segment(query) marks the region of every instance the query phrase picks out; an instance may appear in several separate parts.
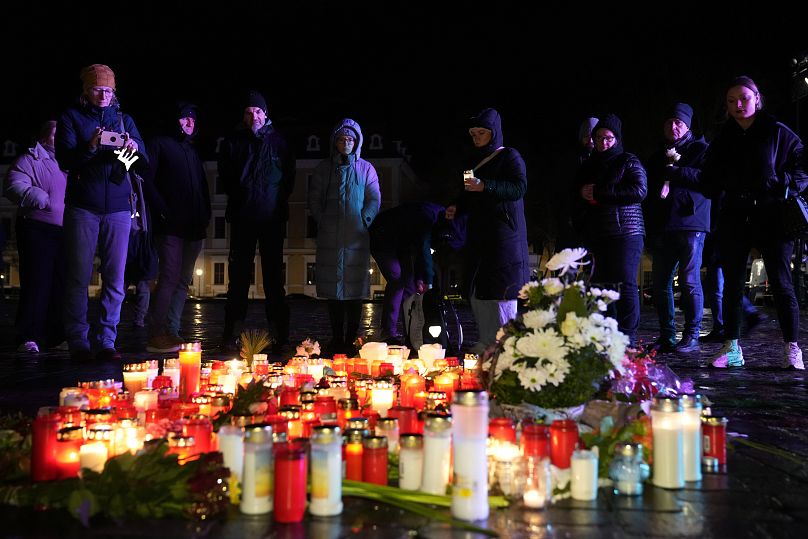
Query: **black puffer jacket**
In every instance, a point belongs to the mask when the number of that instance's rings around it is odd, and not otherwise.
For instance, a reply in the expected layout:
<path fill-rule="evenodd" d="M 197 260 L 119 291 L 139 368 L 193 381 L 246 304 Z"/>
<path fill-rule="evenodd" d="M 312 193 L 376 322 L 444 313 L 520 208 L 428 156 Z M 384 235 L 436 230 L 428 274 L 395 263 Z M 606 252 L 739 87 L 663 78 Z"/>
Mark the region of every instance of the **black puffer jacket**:
<path fill-rule="evenodd" d="M 577 226 L 587 239 L 644 235 L 645 231 L 641 203 L 647 195 L 647 181 L 646 172 L 638 158 L 629 152 L 594 152 L 591 158 L 583 163 L 576 177 L 576 184 L 578 192 L 583 185 L 594 184 L 593 194 L 594 202 L 590 204 L 578 195 L 578 216 L 575 221 Z"/>

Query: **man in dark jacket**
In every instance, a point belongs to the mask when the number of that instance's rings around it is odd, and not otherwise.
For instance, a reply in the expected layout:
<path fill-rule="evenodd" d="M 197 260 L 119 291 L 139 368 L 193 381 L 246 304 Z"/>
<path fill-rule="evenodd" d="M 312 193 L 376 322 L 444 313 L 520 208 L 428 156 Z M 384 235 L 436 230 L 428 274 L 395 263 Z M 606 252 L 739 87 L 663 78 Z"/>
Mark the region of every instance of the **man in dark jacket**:
<path fill-rule="evenodd" d="M 184 340 L 178 335 L 179 320 L 172 319 L 182 310 L 193 275 L 194 265 L 203 245 L 211 215 L 210 195 L 202 161 L 193 145 L 193 139 L 196 132 L 197 107 L 188 103 L 180 103 L 172 117 L 168 134 L 151 139 L 148 147 L 151 160 L 146 182 L 159 258 L 159 277 L 149 313 L 149 337 L 147 352 L 164 353 L 176 351 Z"/>
<path fill-rule="evenodd" d="M 243 114 L 244 125 L 224 141 L 219 152 L 218 172 L 228 197 L 226 219 L 231 225 L 229 264 L 229 279 L 222 347 L 225 351 L 235 351 L 238 347 L 237 341 L 246 315 L 250 280 L 257 242 L 260 255 L 267 316 L 275 349 L 287 343 L 289 330 L 289 309 L 285 299 L 283 264 L 283 247 L 288 210 L 288 198 L 292 191 L 295 173 L 295 160 L 284 138 L 275 128 L 267 116 L 267 103 L 259 92 L 250 92 Z"/>
<path fill-rule="evenodd" d="M 83 93 L 78 104 L 65 111 L 58 122 L 56 138 L 56 157 L 61 167 L 68 171 L 64 221 L 67 258 L 65 300 L 65 330 L 71 355 L 75 360 L 86 360 L 92 357 L 87 318 L 88 292 L 97 247 L 100 260 L 101 286 L 99 321 L 93 343 L 98 350 L 97 358 L 104 360 L 121 359 L 115 348 L 121 305 L 125 295 L 124 273 L 131 223 L 133 216 L 132 195 L 133 191 L 128 174 L 130 166 L 138 167 L 146 164 L 145 146 L 134 122 L 130 116 L 121 112 L 117 99 L 114 74 L 107 65 L 95 64 L 81 70 L 80 75 L 83 85 Z"/>
<path fill-rule="evenodd" d="M 699 191 L 701 170 L 707 145 L 703 137 L 696 137 L 690 129 L 693 111 L 687 103 L 676 103 L 669 109 L 663 126 L 664 144 L 648 161 L 649 193 L 643 204 L 649 249 L 653 258 L 652 274 L 654 299 L 660 324 L 660 337 L 653 346 L 657 351 L 686 353 L 698 351 L 704 299 L 701 285 L 700 270 L 705 237 L 710 229 L 711 201 Z M 673 282 L 678 265 L 680 300 L 685 322 L 682 339 L 676 344 L 674 310 Z"/>

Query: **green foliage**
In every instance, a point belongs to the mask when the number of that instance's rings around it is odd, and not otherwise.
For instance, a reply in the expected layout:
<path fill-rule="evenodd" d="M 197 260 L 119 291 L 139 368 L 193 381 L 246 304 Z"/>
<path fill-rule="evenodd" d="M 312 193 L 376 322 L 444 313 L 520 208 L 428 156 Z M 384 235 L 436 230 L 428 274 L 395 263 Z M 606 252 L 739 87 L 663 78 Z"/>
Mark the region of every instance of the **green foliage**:
<path fill-rule="evenodd" d="M 608 415 L 601 423 L 601 429 L 588 433 L 581 433 L 580 437 L 587 450 L 598 446 L 598 476 L 607 479 L 610 464 L 614 457 L 615 446 L 619 443 L 630 442 L 643 438 L 648 434 L 646 424 L 638 418 L 618 429 L 614 428 L 614 420 Z M 644 447 L 645 456 L 647 461 L 648 448 Z"/>
<path fill-rule="evenodd" d="M 220 412 L 212 421 L 215 432 L 222 426 L 231 422 L 232 417 L 240 415 L 247 415 L 251 413 L 250 406 L 256 403 L 263 402 L 267 391 L 269 391 L 263 384 L 263 380 L 253 380 L 244 388 L 239 388 L 234 398 L 232 406 L 228 412 Z"/>

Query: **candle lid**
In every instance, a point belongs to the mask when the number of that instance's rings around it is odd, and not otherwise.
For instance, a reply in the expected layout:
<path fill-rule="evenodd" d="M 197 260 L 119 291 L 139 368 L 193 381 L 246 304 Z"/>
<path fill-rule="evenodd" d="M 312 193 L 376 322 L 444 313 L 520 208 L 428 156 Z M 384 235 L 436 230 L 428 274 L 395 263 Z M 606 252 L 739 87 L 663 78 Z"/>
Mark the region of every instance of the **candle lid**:
<path fill-rule="evenodd" d="M 301 407 L 296 405 L 287 405 L 289 406 L 284 406 L 279 409 L 278 414 L 288 420 L 296 420 L 300 418 Z"/>
<path fill-rule="evenodd" d="M 344 439 L 345 443 L 362 443 L 364 436 L 369 432 L 365 429 L 346 429 Z"/>
<path fill-rule="evenodd" d="M 182 343 L 180 346 L 179 351 L 190 352 L 202 352 L 201 342 L 190 342 L 188 343 Z"/>
<path fill-rule="evenodd" d="M 191 402 L 195 404 L 210 404 L 212 400 L 210 396 L 203 394 L 193 394 L 191 398 Z"/>
<path fill-rule="evenodd" d="M 148 368 L 148 362 L 138 362 L 136 363 L 127 363 L 123 365 L 123 372 L 125 373 L 146 372 Z"/>
<path fill-rule="evenodd" d="M 674 413 L 683 411 L 681 399 L 677 397 L 667 397 L 659 396 L 654 398 L 652 410 L 662 412 L 669 412 Z"/>
<path fill-rule="evenodd" d="M 57 432 L 57 441 L 67 441 L 82 440 L 84 437 L 84 431 L 83 427 L 79 426 L 72 426 L 68 427 L 60 428 Z"/>
<path fill-rule="evenodd" d="M 358 416 L 360 417 L 356 417 L 348 419 L 346 423 L 346 428 L 351 429 L 368 429 L 368 418 L 363 416 Z"/>
<path fill-rule="evenodd" d="M 694 394 L 690 395 L 686 394 L 681 396 L 681 401 L 683 408 L 696 409 L 702 409 L 702 396 L 699 394 Z"/>
<path fill-rule="evenodd" d="M 711 426 L 718 426 L 720 425 L 726 427 L 728 420 L 726 417 L 710 416 L 708 417 L 702 417 L 702 423 Z"/>
<path fill-rule="evenodd" d="M 195 446 L 195 438 L 192 436 L 170 435 L 168 439 L 168 443 L 169 447 L 182 448 L 189 448 Z"/>
<path fill-rule="evenodd" d="M 311 441 L 314 444 L 328 444 L 340 441 L 340 428 L 335 425 L 320 425 L 313 427 Z"/>
<path fill-rule="evenodd" d="M 229 394 L 218 394 L 211 398 L 210 403 L 212 406 L 219 407 L 225 407 L 229 406 L 230 402 L 230 398 Z"/>
<path fill-rule="evenodd" d="M 273 439 L 273 432 L 272 425 L 267 423 L 255 423 L 245 427 L 244 438 L 245 443 L 270 443 Z"/>
<path fill-rule="evenodd" d="M 454 392 L 453 403 L 457 405 L 468 406 L 480 406 L 488 404 L 488 395 L 487 391 L 480 389 L 469 389 L 467 390 L 461 390 Z"/>
<path fill-rule="evenodd" d="M 387 438 L 384 436 L 365 436 L 363 439 L 363 444 L 364 448 L 369 449 L 373 449 L 386 448 L 388 444 L 387 443 Z"/>
<path fill-rule="evenodd" d="M 390 430 L 398 427 L 398 417 L 385 417 L 383 418 L 378 418 L 376 424 L 377 428 L 381 428 L 384 430 Z"/>
<path fill-rule="evenodd" d="M 339 399 L 338 404 L 339 408 L 345 410 L 354 410 L 359 408 L 358 401 L 357 399 L 349 398 L 345 398 L 343 399 Z"/>
<path fill-rule="evenodd" d="M 428 414 L 424 420 L 424 427 L 432 431 L 439 432 L 444 432 L 451 429 L 452 425 L 452 421 L 451 416 L 432 414 Z"/>
<path fill-rule="evenodd" d="M 421 449 L 423 446 L 423 438 L 422 434 L 410 433 L 400 435 L 399 443 L 400 447 L 404 449 Z"/>
<path fill-rule="evenodd" d="M 300 400 L 302 404 L 308 403 L 310 402 L 314 402 L 317 393 L 314 391 L 310 391 L 306 390 L 308 391 L 301 391 L 300 394 Z"/>

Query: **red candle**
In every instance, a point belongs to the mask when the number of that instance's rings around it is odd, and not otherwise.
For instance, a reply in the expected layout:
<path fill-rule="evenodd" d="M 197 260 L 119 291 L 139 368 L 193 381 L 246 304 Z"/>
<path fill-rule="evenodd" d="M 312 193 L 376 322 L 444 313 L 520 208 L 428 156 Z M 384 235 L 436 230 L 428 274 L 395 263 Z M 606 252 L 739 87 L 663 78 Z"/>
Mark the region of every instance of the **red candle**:
<path fill-rule="evenodd" d="M 393 406 L 388 412 L 388 417 L 397 418 L 399 423 L 399 430 L 400 434 L 422 433 L 419 429 L 418 414 L 416 409 L 411 406 L 401 406 Z"/>
<path fill-rule="evenodd" d="M 445 392 L 445 402 L 451 402 L 454 389 L 455 379 L 449 372 L 438 375 L 433 382 L 432 392 Z"/>
<path fill-rule="evenodd" d="M 364 431 L 359 429 L 349 429 L 345 431 L 344 444 L 345 478 L 349 480 L 358 481 L 362 481 L 363 473 L 363 439 Z"/>
<path fill-rule="evenodd" d="M 424 391 L 419 391 L 413 395 L 412 402 L 412 406 L 416 408 L 418 411 L 424 410 L 426 403 L 427 393 Z"/>
<path fill-rule="evenodd" d="M 32 428 L 31 473 L 33 481 L 44 481 L 56 479 L 59 475 L 56 458 L 57 448 L 57 435 L 62 418 L 60 414 L 51 413 L 44 415 L 40 415 L 34 418 Z"/>
<path fill-rule="evenodd" d="M 185 418 L 199 413 L 199 406 L 190 402 L 186 403 L 177 401 L 172 403 L 169 414 L 169 419 L 174 420 Z"/>
<path fill-rule="evenodd" d="M 411 373 L 403 374 L 400 378 L 400 404 L 403 406 L 415 406 L 415 396 L 417 393 L 425 391 L 425 380 L 418 373 L 412 372 Z"/>
<path fill-rule="evenodd" d="M 337 424 L 337 404 L 335 398 L 329 395 L 316 395 L 314 403 L 314 408 L 315 416 L 319 419 L 322 424 Z"/>
<path fill-rule="evenodd" d="M 193 437 L 195 441 L 195 453 L 205 453 L 211 451 L 211 444 L 213 429 L 212 424 L 208 416 L 199 414 L 189 417 L 183 424 L 183 435 Z"/>
<path fill-rule="evenodd" d="M 565 420 L 554 420 L 550 428 L 550 443 L 551 441 L 550 455 L 551 463 L 558 468 L 565 469 L 570 467 L 571 456 L 578 442 L 579 436 L 577 423 L 573 420 L 567 419 Z"/>
<path fill-rule="evenodd" d="M 728 421 L 726 417 L 719 417 L 711 416 L 702 419 L 703 455 L 716 458 L 720 469 L 726 465 L 726 429 Z"/>
<path fill-rule="evenodd" d="M 303 432 L 303 424 L 301 418 L 301 406 L 286 406 L 279 409 L 279 415 L 287 421 L 287 430 L 289 440 L 302 436 Z"/>
<path fill-rule="evenodd" d="M 57 473 L 56 479 L 66 479 L 78 477 L 80 469 L 80 458 L 79 460 L 80 448 L 84 444 L 83 427 L 77 426 L 72 426 L 59 429 L 57 436 L 57 445 L 55 457 Z"/>
<path fill-rule="evenodd" d="M 195 446 L 195 440 L 192 436 L 174 435 L 170 435 L 168 438 L 168 449 L 167 454 L 176 454 L 178 457 L 178 462 L 181 466 L 193 458 L 199 458 L 195 455 L 198 453 Z"/>
<path fill-rule="evenodd" d="M 489 437 L 500 441 L 514 443 L 516 442 L 516 434 L 514 422 L 512 419 L 504 417 L 497 417 L 490 419 L 488 433 L 489 433 Z"/>
<path fill-rule="evenodd" d="M 362 410 L 362 416 L 367 418 L 367 422 L 368 428 L 371 432 L 374 432 L 377 419 L 381 416 L 379 413 L 371 408 L 366 408 Z"/>
<path fill-rule="evenodd" d="M 300 399 L 300 392 L 296 388 L 285 386 L 282 387 L 280 394 L 280 407 L 289 406 L 295 406 L 301 404 Z"/>
<path fill-rule="evenodd" d="M 528 457 L 544 458 L 550 456 L 550 430 L 548 426 L 543 424 L 529 423 L 523 425 L 520 443 L 523 456 Z"/>
<path fill-rule="evenodd" d="M 362 471 L 362 481 L 382 485 L 387 485 L 387 475 L 388 459 L 387 438 L 384 436 L 366 436 L 363 440 Z"/>
<path fill-rule="evenodd" d="M 288 444 L 278 444 L 275 454 L 275 483 L 273 500 L 274 520 L 278 522 L 299 522 L 303 520 L 306 504 L 307 462 L 304 449 Z"/>
<path fill-rule="evenodd" d="M 379 376 L 394 376 L 394 365 L 389 362 L 381 362 L 379 369 Z"/>
<path fill-rule="evenodd" d="M 180 373 L 179 395 L 182 400 L 189 400 L 192 394 L 199 392 L 201 381 L 201 343 L 195 342 L 182 344 L 179 351 Z"/>

